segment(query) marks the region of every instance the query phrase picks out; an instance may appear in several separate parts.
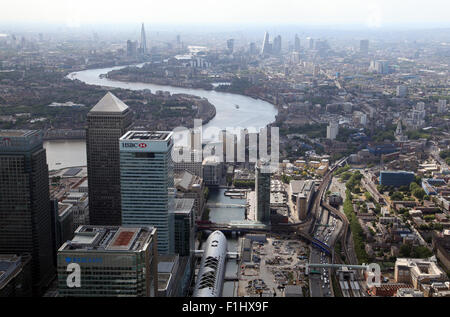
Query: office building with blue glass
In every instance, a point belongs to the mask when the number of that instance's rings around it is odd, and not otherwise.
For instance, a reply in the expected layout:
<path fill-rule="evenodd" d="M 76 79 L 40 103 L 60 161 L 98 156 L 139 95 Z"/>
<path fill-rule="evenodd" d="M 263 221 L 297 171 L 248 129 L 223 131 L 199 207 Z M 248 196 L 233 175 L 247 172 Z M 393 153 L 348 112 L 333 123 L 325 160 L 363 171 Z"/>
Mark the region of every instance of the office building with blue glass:
<path fill-rule="evenodd" d="M 415 176 L 413 172 L 401 171 L 381 171 L 380 174 L 380 178 L 379 180 L 381 185 L 386 186 L 392 186 L 396 187 L 405 186 L 403 185 L 409 186 L 412 181 L 413 183 Z"/>
<path fill-rule="evenodd" d="M 59 249 L 57 255 L 58 281 L 58 292 L 60 297 L 153 297 L 157 296 L 158 287 L 157 276 L 158 254 L 156 249 L 157 241 L 157 229 L 149 226 L 122 227 L 116 226 L 95 226 L 88 225 L 78 227 L 72 239 L 64 243 Z M 79 284 L 75 285 L 76 279 L 73 275 L 74 270 L 72 266 L 75 262 L 79 267 Z M 75 283 L 69 284 L 68 281 Z"/>
<path fill-rule="evenodd" d="M 122 225 L 155 226 L 158 231 L 158 254 L 170 254 L 174 252 L 174 199 L 175 193 L 173 171 L 173 164 L 171 153 L 173 146 L 172 132 L 146 131 L 129 131 L 120 138 L 120 173 L 122 208 Z"/>

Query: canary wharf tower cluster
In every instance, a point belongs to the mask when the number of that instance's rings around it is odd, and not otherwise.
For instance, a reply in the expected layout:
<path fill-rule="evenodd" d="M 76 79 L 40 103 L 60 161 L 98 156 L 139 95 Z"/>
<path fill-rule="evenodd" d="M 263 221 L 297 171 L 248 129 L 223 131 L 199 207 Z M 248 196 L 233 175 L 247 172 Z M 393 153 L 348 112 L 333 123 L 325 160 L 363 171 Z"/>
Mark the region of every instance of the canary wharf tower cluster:
<path fill-rule="evenodd" d="M 129 131 L 132 125 L 132 115 L 129 107 L 109 91 L 88 114 L 87 147 L 90 199 L 90 219 L 91 225 L 148 225 L 157 227 L 159 253 L 166 254 L 174 252 L 174 229 L 173 214 L 168 212 L 173 206 L 174 195 L 173 172 L 173 164 L 171 158 L 171 153 L 173 142 L 171 132 L 138 131 Z"/>

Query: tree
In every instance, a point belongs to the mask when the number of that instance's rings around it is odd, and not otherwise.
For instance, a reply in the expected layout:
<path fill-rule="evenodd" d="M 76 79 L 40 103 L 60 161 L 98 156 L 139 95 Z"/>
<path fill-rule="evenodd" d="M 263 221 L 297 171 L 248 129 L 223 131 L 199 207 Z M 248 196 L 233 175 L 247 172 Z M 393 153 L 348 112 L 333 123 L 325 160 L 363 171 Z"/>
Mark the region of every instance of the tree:
<path fill-rule="evenodd" d="M 417 198 L 421 200 L 423 199 L 426 194 L 426 193 L 423 188 L 417 187 L 419 188 L 416 188 L 412 191 L 412 195 Z"/>
<path fill-rule="evenodd" d="M 391 195 L 391 200 L 398 201 L 399 201 L 403 200 L 403 194 L 400 192 L 397 191 L 395 192 Z"/>
<path fill-rule="evenodd" d="M 411 246 L 406 244 L 403 244 L 400 248 L 399 253 L 400 257 L 404 257 L 409 258 L 411 254 Z"/>
<path fill-rule="evenodd" d="M 409 189 L 412 193 L 415 189 L 420 188 L 418 184 L 415 182 L 411 182 Z"/>

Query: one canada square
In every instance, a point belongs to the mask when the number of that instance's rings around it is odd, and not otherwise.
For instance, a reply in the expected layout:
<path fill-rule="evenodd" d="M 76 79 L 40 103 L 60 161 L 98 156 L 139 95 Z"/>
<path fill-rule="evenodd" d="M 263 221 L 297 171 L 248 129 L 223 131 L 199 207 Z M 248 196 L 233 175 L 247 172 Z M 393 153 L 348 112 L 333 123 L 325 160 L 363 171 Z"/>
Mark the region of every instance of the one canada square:
<path fill-rule="evenodd" d="M 89 184 L 89 216 L 91 225 L 121 225 L 121 199 L 120 176 L 119 140 L 122 135 L 128 131 L 132 123 L 132 113 L 127 105 L 111 93 L 109 91 L 90 111 L 87 116 L 88 125 L 87 132 L 87 160 Z"/>

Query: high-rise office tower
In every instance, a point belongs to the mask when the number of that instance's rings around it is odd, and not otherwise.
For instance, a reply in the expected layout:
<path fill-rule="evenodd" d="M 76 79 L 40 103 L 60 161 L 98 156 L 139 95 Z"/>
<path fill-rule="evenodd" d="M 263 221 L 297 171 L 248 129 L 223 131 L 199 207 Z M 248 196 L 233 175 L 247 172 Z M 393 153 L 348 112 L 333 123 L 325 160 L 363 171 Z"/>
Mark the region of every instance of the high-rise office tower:
<path fill-rule="evenodd" d="M 360 53 L 364 54 L 368 54 L 369 48 L 369 40 L 365 39 L 367 40 L 361 40 L 360 43 Z"/>
<path fill-rule="evenodd" d="M 173 213 L 174 199 L 174 182 L 172 153 L 173 143 L 172 132 L 129 131 L 120 138 L 120 175 L 122 199 L 122 225 L 148 225 L 155 226 L 158 231 L 158 254 L 168 254 L 174 252 L 174 217 Z"/>
<path fill-rule="evenodd" d="M 135 57 L 137 52 L 137 41 L 133 41 L 129 40 L 127 42 L 127 56 L 130 57 Z"/>
<path fill-rule="evenodd" d="M 231 39 L 227 40 L 227 50 L 230 52 L 228 53 L 233 53 L 234 49 L 234 39 Z"/>
<path fill-rule="evenodd" d="M 89 183 L 88 189 L 89 193 L 89 216 L 91 225 L 121 225 L 121 220 L 120 167 L 119 148 L 119 140 L 121 136 L 127 132 L 132 123 L 132 115 L 131 111 L 126 104 L 109 92 L 91 109 L 87 116 L 88 126 L 86 134 L 88 179 Z"/>
<path fill-rule="evenodd" d="M 249 54 L 252 55 L 256 55 L 257 53 L 256 43 L 252 42 L 249 45 Z"/>
<path fill-rule="evenodd" d="M 33 291 L 34 295 L 41 295 L 56 273 L 53 262 L 52 241 L 52 225 L 49 192 L 48 169 L 46 158 L 46 152 L 43 146 L 42 133 L 38 131 L 22 130 L 0 130 L 0 254 L 28 254 L 32 256 L 32 269 Z"/>
<path fill-rule="evenodd" d="M 294 51 L 296 52 L 300 52 L 301 48 L 300 43 L 300 39 L 298 35 L 298 34 L 295 35 L 294 46 Z"/>
<path fill-rule="evenodd" d="M 279 35 L 274 38 L 272 50 L 274 54 L 279 54 L 281 53 L 282 45 L 282 40 L 281 35 Z"/>
<path fill-rule="evenodd" d="M 194 207 L 195 199 L 183 198 L 181 199 L 175 199 L 174 209 L 174 213 L 175 243 L 175 252 L 181 256 L 186 256 L 193 257 L 195 250 L 195 214 Z"/>
<path fill-rule="evenodd" d="M 140 52 L 142 55 L 146 55 L 147 53 L 146 32 L 145 34 L 144 22 L 143 24 L 142 22 L 141 33 L 140 51 Z"/>
<path fill-rule="evenodd" d="M 262 47 L 261 54 L 262 55 L 270 54 L 271 52 L 271 46 L 269 40 L 269 33 L 267 32 L 265 32 L 263 43 Z"/>
<path fill-rule="evenodd" d="M 447 100 L 445 99 L 441 99 L 438 101 L 437 108 L 437 113 L 441 114 L 442 113 L 446 113 L 447 111 Z"/>
<path fill-rule="evenodd" d="M 308 38 L 309 42 L 309 49 L 312 50 L 314 49 L 314 39 L 312 38 Z"/>
<path fill-rule="evenodd" d="M 271 174 L 269 171 L 269 163 L 261 160 L 259 160 L 255 165 L 255 180 L 256 202 L 256 212 L 257 220 L 261 222 L 266 222 L 270 221 L 270 186 Z"/>
<path fill-rule="evenodd" d="M 58 283 L 59 295 L 65 297 L 79 297 L 83 296 L 90 297 L 117 297 L 121 296 L 150 297 L 156 296 L 158 289 L 157 267 L 158 255 L 156 250 L 157 240 L 157 228 L 146 226 L 125 227 L 113 226 L 81 226 L 76 231 L 73 239 L 64 243 L 58 251 Z M 73 263 L 78 264 L 81 271 L 79 285 L 68 285 L 68 278 L 75 284 L 76 280 L 71 280 L 69 275 L 73 272 L 67 267 Z"/>

